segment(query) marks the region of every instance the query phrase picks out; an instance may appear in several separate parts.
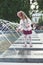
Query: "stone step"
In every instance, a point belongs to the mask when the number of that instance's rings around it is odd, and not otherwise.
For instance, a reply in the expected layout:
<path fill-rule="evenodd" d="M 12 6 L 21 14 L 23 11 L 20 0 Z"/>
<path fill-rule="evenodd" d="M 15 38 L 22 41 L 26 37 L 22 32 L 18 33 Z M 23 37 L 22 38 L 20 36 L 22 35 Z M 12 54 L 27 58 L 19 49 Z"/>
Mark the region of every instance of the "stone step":
<path fill-rule="evenodd" d="M 16 44 L 12 44 L 9 48 L 10 49 L 22 50 L 43 50 L 43 44 L 37 44 L 35 45 L 34 43 L 30 49 L 30 45 L 28 43 L 26 48 L 24 45 L 25 44 L 18 44 L 20 45 Z"/>
<path fill-rule="evenodd" d="M 25 40 L 20 41 L 22 40 L 18 40 L 14 42 L 17 44 L 17 43 L 20 44 L 25 42 Z M 42 43 L 41 41 L 35 41 L 33 40 L 32 42 L 33 44 Z M 29 40 L 27 40 L 27 43 L 29 43 Z"/>
<path fill-rule="evenodd" d="M 40 41 L 40 39 L 34 38 L 32 38 L 32 41 Z M 24 40 L 25 42 L 25 39 L 23 37 L 22 39 L 18 39 L 22 41 Z M 28 38 L 27 41 L 29 40 Z"/>
<path fill-rule="evenodd" d="M 16 56 L 20 57 L 18 56 L 22 55 L 21 56 L 25 55 L 23 56 L 27 55 L 26 56 L 31 56 L 32 58 L 36 58 L 38 57 L 32 57 L 32 54 L 34 56 L 39 56 L 40 55 L 42 59 L 43 57 L 43 50 L 39 51 L 41 50 L 35 50 L 37 51 L 33 50 L 32 51 L 30 50 L 22 50 L 16 51 L 13 49 L 8 49 L 10 50 L 5 50 L 7 51 L 3 53 L 1 57 L 7 58 L 5 57 L 11 58 L 9 57 L 13 58 L 13 56 L 17 58 Z M 23 57 L 22 56 L 22 58 L 23 58 Z M 27 57 L 25 57 L 25 58 L 26 58 Z M 30 58 L 31 57 L 29 57 L 29 58 Z"/>
<path fill-rule="evenodd" d="M 24 42 L 14 42 L 14 43 L 19 45 L 20 44 L 24 44 Z M 33 42 L 31 43 L 36 45 L 37 44 L 43 44 L 43 43 L 39 42 L 40 43 Z M 29 44 L 29 42 L 26 43 Z"/>
<path fill-rule="evenodd" d="M 13 55 L 17 54 L 15 53 L 15 49 L 17 52 L 20 51 L 24 52 L 25 51 L 34 51 L 32 53 L 36 52 L 34 53 L 38 52 L 37 53 L 39 52 L 43 54 L 43 44 L 35 44 L 37 45 L 33 44 L 31 48 L 30 47 L 28 43 L 26 48 L 25 46 L 24 48 L 24 44 L 20 45 L 22 44 L 17 45 L 19 44 L 13 44 L 7 49 L 9 50 L 7 50 L 1 55 L 4 56 L 2 55 L 6 56 L 7 53 L 7 55 L 11 55 L 15 54 Z"/>
<path fill-rule="evenodd" d="M 19 62 L 25 63 L 23 62 L 32 63 L 43 63 L 43 51 L 19 51 L 19 53 L 17 54 L 11 52 L 10 51 L 8 55 L 8 52 L 7 50 L 6 54 L 5 54 L 1 57 L 0 58 L 0 62 L 15 62 L 13 63 L 17 62 L 21 63 Z M 4 55 L 5 55 L 5 56 L 4 57 Z"/>
<path fill-rule="evenodd" d="M 37 36 L 34 35 L 30 37 L 35 38 L 40 38 L 36 35 Z M 22 35 L 22 37 L 21 35 L 19 39 L 22 38 L 24 38 L 24 35 Z M 29 38 L 29 37 L 28 36 L 28 38 Z"/>
<path fill-rule="evenodd" d="M 39 51 L 41 50 L 36 51 L 38 50 L 34 51 L 36 50 L 28 51 L 30 50 L 26 50 L 22 51 L 24 50 L 19 50 L 17 54 L 14 49 L 8 49 L 7 51 L 6 49 L 6 53 L 5 51 L 1 57 L 0 55 L 0 62 L 15 62 L 13 63 L 17 62 L 21 63 L 19 62 L 25 63 L 23 62 L 32 63 L 40 63 L 38 62 L 43 63 L 43 50 Z"/>
<path fill-rule="evenodd" d="M 20 59 L 22 58 L 18 59 L 19 58 L 0 58 L 0 62 L 6 62 L 10 63 L 8 62 L 17 63 L 43 63 L 43 59 L 36 58 L 38 59 L 34 58 L 36 59 L 31 58 L 27 59 L 28 58 L 23 59 L 25 58 Z"/>

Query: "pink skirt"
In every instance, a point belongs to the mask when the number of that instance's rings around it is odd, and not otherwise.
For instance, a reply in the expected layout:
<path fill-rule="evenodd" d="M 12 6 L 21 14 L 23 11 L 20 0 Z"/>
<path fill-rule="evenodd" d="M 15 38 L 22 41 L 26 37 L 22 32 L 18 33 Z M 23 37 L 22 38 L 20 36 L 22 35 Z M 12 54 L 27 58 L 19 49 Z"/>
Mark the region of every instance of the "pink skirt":
<path fill-rule="evenodd" d="M 32 30 L 28 31 L 27 29 L 27 31 L 23 30 L 23 34 L 28 35 L 28 34 L 32 34 Z"/>

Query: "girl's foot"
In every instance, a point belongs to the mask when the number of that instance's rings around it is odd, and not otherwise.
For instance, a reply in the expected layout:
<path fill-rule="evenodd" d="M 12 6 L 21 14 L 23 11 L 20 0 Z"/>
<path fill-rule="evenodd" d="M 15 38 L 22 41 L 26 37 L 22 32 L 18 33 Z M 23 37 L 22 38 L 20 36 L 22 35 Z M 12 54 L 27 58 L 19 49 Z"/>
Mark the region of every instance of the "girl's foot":
<path fill-rule="evenodd" d="M 30 44 L 30 47 L 32 47 L 32 44 Z"/>
<path fill-rule="evenodd" d="M 27 47 L 27 44 L 24 44 L 24 47 Z"/>

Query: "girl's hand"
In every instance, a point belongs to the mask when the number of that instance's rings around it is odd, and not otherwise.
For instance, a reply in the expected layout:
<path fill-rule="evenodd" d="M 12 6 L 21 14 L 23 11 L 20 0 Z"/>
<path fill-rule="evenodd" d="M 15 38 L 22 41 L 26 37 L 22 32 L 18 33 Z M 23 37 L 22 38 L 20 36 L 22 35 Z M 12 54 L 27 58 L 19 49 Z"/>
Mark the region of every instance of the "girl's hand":
<path fill-rule="evenodd" d="M 16 29 L 17 32 L 21 31 L 19 30 L 21 29 Z"/>
<path fill-rule="evenodd" d="M 21 30 L 19 31 L 23 33 L 23 29 L 19 29 Z"/>
<path fill-rule="evenodd" d="M 16 27 L 16 31 L 18 32 L 19 31 Z"/>
<path fill-rule="evenodd" d="M 27 29 L 29 26 L 29 24 L 26 24 Z"/>

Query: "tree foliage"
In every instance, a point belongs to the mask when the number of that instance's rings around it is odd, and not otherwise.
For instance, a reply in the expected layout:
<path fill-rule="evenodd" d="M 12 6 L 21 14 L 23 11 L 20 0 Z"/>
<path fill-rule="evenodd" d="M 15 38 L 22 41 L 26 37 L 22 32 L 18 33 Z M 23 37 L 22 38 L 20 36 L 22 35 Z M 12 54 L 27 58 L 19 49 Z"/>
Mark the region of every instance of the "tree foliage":
<path fill-rule="evenodd" d="M 29 7 L 30 9 L 29 2 L 31 0 L 0 0 L 0 19 L 3 19 L 13 21 L 17 21 L 18 19 L 17 15 L 16 15 L 18 11 L 23 10 L 28 16 L 29 14 Z"/>
<path fill-rule="evenodd" d="M 42 16 L 41 16 L 38 23 L 39 26 L 43 26 L 43 21 Z"/>
<path fill-rule="evenodd" d="M 39 10 L 43 10 L 43 0 L 37 0 L 37 1 L 39 5 Z"/>

